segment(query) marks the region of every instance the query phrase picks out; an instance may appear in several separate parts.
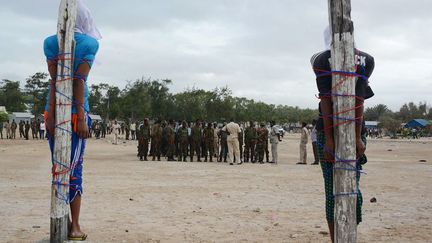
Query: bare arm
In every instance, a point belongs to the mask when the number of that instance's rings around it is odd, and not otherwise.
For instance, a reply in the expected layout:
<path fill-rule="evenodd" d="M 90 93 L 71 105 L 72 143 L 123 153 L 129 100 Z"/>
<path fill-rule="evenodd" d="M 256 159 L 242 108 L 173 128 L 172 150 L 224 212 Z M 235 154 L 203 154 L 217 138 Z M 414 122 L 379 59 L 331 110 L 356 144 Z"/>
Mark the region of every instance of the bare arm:
<path fill-rule="evenodd" d="M 362 100 L 356 99 L 356 104 L 355 117 L 358 118 L 359 118 L 356 122 L 356 140 L 357 156 L 359 156 L 363 155 L 366 149 L 366 147 L 363 142 L 361 138 L 361 134 L 363 121 L 363 109 L 364 109 L 363 105 L 364 101 Z"/>
<path fill-rule="evenodd" d="M 76 73 L 77 78 L 73 78 L 73 99 L 76 103 L 77 117 L 77 126 L 76 131 L 79 137 L 84 138 L 88 138 L 89 134 L 88 128 L 85 119 L 85 113 L 83 105 L 84 105 L 84 90 L 85 80 L 90 71 L 90 66 L 86 63 L 82 63 L 84 64 L 79 65 L 78 69 Z"/>

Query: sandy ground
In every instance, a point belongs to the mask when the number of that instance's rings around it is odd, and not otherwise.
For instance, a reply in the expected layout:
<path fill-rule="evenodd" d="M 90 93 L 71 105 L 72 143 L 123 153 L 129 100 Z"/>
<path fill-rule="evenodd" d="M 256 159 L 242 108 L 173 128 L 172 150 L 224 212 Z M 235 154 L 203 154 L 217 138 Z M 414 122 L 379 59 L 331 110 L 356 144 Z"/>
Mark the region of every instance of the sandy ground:
<path fill-rule="evenodd" d="M 88 233 L 90 242 L 329 242 L 324 207 L 323 181 L 320 166 L 297 165 L 299 135 L 288 135 L 279 146 L 280 165 L 245 164 L 240 166 L 230 166 L 224 163 L 140 162 L 136 156 L 136 144 L 130 141 L 116 146 L 111 144 L 109 140 L 90 140 L 86 154 L 83 204 L 81 218 L 83 230 Z M 432 140 L 399 140 L 381 139 L 369 141 L 368 150 L 369 161 L 364 168 L 367 174 L 362 177 L 361 186 L 365 201 L 363 222 L 358 226 L 358 242 L 432 242 Z M 0 242 L 48 242 L 49 237 L 51 169 L 47 145 L 45 141 L 0 140 Z M 312 156 L 310 143 L 307 150 L 310 163 Z M 377 203 L 369 202 L 372 197 L 377 197 Z"/>

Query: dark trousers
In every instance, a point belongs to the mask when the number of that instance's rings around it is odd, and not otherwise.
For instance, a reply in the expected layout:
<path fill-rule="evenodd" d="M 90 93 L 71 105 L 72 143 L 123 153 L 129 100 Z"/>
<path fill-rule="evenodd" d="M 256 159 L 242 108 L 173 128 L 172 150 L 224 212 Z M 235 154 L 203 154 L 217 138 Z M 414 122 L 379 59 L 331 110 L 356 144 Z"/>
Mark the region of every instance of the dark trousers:
<path fill-rule="evenodd" d="M 314 163 L 318 163 L 319 161 L 318 155 L 317 152 L 317 142 L 312 142 L 313 151 L 314 157 Z"/>

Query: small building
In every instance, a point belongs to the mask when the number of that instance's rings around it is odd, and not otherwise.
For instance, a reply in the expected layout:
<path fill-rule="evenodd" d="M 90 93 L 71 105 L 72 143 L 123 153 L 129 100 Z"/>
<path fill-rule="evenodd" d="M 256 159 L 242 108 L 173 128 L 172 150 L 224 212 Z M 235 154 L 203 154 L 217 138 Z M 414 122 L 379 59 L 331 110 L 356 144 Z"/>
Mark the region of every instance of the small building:
<path fill-rule="evenodd" d="M 99 121 L 97 122 L 102 122 L 102 119 L 100 115 L 93 114 L 89 114 L 90 119 L 91 117 L 92 122 Z"/>
<path fill-rule="evenodd" d="M 19 123 L 21 121 L 27 122 L 28 120 L 29 124 L 35 117 L 33 114 L 25 112 L 12 112 L 12 114 L 9 114 L 9 122 L 12 122 L 14 119 L 16 123 Z"/>
<path fill-rule="evenodd" d="M 378 128 L 378 126 L 379 122 L 377 121 L 365 121 L 365 127 L 369 129 L 374 129 Z"/>
<path fill-rule="evenodd" d="M 409 128 L 424 128 L 428 126 L 429 124 L 430 126 L 430 122 L 424 119 L 414 119 L 412 120 L 407 123 L 406 123 L 404 127 Z"/>

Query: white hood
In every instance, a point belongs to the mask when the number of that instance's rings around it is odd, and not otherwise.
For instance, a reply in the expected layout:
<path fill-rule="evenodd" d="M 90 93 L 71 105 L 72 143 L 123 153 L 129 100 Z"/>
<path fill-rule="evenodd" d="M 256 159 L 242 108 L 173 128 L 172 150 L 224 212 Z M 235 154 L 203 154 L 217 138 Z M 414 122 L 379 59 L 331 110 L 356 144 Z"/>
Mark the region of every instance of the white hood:
<path fill-rule="evenodd" d="M 86 5 L 85 5 L 83 0 L 77 0 L 77 16 L 75 28 L 75 32 L 78 32 L 92 37 L 98 40 L 102 39 L 102 37 L 94 22 L 93 18 L 89 9 Z"/>

